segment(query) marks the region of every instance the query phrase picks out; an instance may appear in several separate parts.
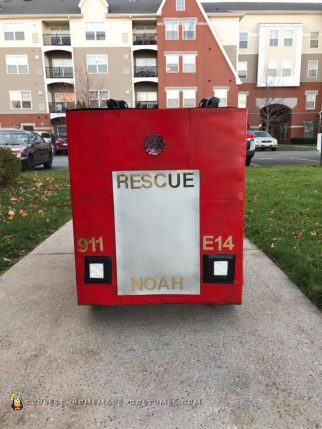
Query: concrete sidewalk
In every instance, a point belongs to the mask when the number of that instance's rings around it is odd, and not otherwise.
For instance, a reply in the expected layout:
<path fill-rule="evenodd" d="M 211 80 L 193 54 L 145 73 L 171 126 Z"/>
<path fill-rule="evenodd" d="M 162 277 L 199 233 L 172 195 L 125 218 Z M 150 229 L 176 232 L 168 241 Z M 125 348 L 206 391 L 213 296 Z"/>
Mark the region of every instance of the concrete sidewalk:
<path fill-rule="evenodd" d="M 169 305 L 134 307 L 79 307 L 76 302 L 71 222 L 68 223 L 7 272 L 0 279 L 0 427 L 53 428 L 212 428 L 293 428 L 322 428 L 322 315 L 270 260 L 247 241 L 245 245 L 245 275 L 244 304 L 240 306 L 211 306 Z M 11 391 L 21 396 L 25 407 L 20 411 L 12 411 L 9 398 Z"/>

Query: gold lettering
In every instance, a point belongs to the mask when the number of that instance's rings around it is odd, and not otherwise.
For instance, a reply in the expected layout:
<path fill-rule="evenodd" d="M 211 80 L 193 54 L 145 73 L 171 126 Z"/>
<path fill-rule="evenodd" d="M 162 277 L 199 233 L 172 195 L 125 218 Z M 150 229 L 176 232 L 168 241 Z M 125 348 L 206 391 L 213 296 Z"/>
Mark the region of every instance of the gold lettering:
<path fill-rule="evenodd" d="M 163 173 L 159 173 L 155 175 L 154 179 L 154 183 L 156 186 L 162 188 L 160 187 L 165 187 L 166 185 L 165 181 L 163 184 L 159 184 L 157 180 L 158 178 L 158 177 L 162 176 L 162 177 L 166 178 L 166 175 Z"/>
<path fill-rule="evenodd" d="M 152 290 L 156 289 L 157 285 L 156 279 L 152 277 L 147 277 L 145 278 L 144 279 L 144 288 L 148 290 Z M 150 285 L 148 284 L 150 281 Z"/>
<path fill-rule="evenodd" d="M 214 249 L 213 245 L 213 241 L 214 237 L 213 236 L 209 236 L 205 235 L 204 237 L 203 235 L 203 250 L 212 250 Z"/>
<path fill-rule="evenodd" d="M 179 277 L 177 280 L 176 277 L 172 277 L 172 289 L 176 289 L 176 285 L 178 285 L 182 291 L 184 288 L 184 279 L 183 277 Z"/>
<path fill-rule="evenodd" d="M 141 176 L 142 184 L 142 188 L 151 188 L 153 185 L 151 177 L 149 174 L 145 174 Z"/>
<path fill-rule="evenodd" d="M 117 188 L 120 189 L 122 183 L 125 184 L 125 188 L 128 189 L 128 176 L 124 174 L 118 174 L 117 177 Z"/>
<path fill-rule="evenodd" d="M 130 177 L 131 189 L 141 189 L 140 182 L 140 175 L 138 174 L 131 174 Z"/>
<path fill-rule="evenodd" d="M 166 279 L 164 278 L 166 277 L 161 277 L 158 288 L 159 291 L 162 288 L 166 288 L 168 290 L 170 289 L 169 284 L 168 284 Z"/>
<path fill-rule="evenodd" d="M 194 173 L 192 172 L 185 172 L 187 173 L 183 173 L 183 186 L 186 187 L 194 187 L 194 183 L 190 184 L 187 183 L 189 182 L 194 182 L 194 177 L 189 177 L 191 178 L 187 177 L 190 175 L 194 176 Z"/>
<path fill-rule="evenodd" d="M 132 290 L 139 290 L 143 291 L 144 290 L 144 286 L 143 279 L 141 278 L 139 279 L 131 278 L 131 282 Z"/>

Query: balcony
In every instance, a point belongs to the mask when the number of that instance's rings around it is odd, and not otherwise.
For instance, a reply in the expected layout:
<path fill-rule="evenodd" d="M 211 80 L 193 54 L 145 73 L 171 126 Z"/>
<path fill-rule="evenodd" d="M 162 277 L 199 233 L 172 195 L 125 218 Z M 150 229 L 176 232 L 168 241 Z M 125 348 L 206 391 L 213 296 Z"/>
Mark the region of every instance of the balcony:
<path fill-rule="evenodd" d="M 73 68 L 71 67 L 46 67 L 46 78 L 73 78 Z"/>
<path fill-rule="evenodd" d="M 157 35 L 155 34 L 148 34 L 145 33 L 141 34 L 133 34 L 133 45 L 156 45 L 157 43 Z"/>
<path fill-rule="evenodd" d="M 49 105 L 49 112 L 52 113 L 64 113 L 68 110 L 76 108 L 75 107 L 75 103 L 73 102 L 50 102 Z"/>
<path fill-rule="evenodd" d="M 61 45 L 63 46 L 67 46 L 71 45 L 71 41 L 70 34 L 43 34 L 43 44 L 46 46 L 57 46 Z"/>
<path fill-rule="evenodd" d="M 146 109 L 158 109 L 158 101 L 136 101 L 135 104 L 135 108 Z"/>
<path fill-rule="evenodd" d="M 143 77 L 157 77 L 158 75 L 157 66 L 135 66 L 134 69 L 134 77 L 142 78 Z"/>

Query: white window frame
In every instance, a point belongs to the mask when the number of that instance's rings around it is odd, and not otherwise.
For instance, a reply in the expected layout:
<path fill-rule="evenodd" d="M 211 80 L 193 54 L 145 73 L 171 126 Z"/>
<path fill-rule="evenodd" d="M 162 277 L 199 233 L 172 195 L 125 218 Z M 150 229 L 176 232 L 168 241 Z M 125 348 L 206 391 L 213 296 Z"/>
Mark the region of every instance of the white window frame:
<path fill-rule="evenodd" d="M 28 110 L 32 109 L 32 105 L 31 92 L 30 90 L 10 90 L 9 92 L 10 106 L 11 110 L 13 110 L 28 109 Z M 25 101 L 30 102 L 30 106 L 26 107 L 23 107 L 23 102 Z M 14 102 L 18 102 L 16 101 L 20 102 L 20 107 L 14 107 L 13 104 Z M 28 100 L 23 100 L 23 93 L 24 95 L 28 94 L 29 95 Z M 16 97 L 16 94 L 19 94 L 19 97 Z"/>
<path fill-rule="evenodd" d="M 4 40 L 7 41 L 18 41 L 25 40 L 25 31 L 24 24 L 20 22 L 8 22 L 3 24 L 4 36 Z M 7 35 L 12 34 L 12 38 L 10 35 L 10 37 Z"/>
<path fill-rule="evenodd" d="M 273 78 L 277 77 L 277 72 L 278 66 L 277 61 L 273 60 L 270 60 L 267 66 L 267 74 L 266 72 L 267 78 Z"/>
<path fill-rule="evenodd" d="M 196 54 L 192 53 L 184 53 L 186 54 L 182 54 L 182 72 L 185 73 L 196 73 Z M 189 59 L 193 59 L 193 61 L 188 62 Z M 190 71 L 189 69 L 190 66 Z"/>
<path fill-rule="evenodd" d="M 238 75 L 240 79 L 247 79 L 247 75 L 248 63 L 247 61 L 238 61 Z M 241 72 L 244 72 L 244 74 L 243 76 Z"/>
<path fill-rule="evenodd" d="M 249 93 L 250 92 L 238 92 L 238 108 L 246 108 L 247 106 L 247 100 Z"/>
<path fill-rule="evenodd" d="M 179 59 L 180 55 L 178 54 L 174 54 L 166 54 L 166 73 L 179 73 Z M 176 69 L 170 70 L 170 67 L 175 68 L 176 66 Z"/>
<path fill-rule="evenodd" d="M 292 61 L 290 60 L 285 60 L 283 61 L 282 62 L 282 69 L 281 71 L 282 77 L 291 77 L 292 75 Z M 287 70 L 287 74 L 286 72 Z M 289 70 L 289 74 L 288 72 Z"/>
<path fill-rule="evenodd" d="M 273 29 L 269 31 L 269 46 L 272 47 L 278 47 L 279 33 L 279 31 L 275 29 L 273 31 Z M 275 36 L 276 33 L 276 37 L 272 37 L 273 32 Z"/>
<path fill-rule="evenodd" d="M 182 91 L 182 104 L 184 108 L 192 108 L 196 107 L 196 88 L 183 88 Z M 186 96 L 189 95 L 188 97 Z"/>
<path fill-rule="evenodd" d="M 308 60 L 307 73 L 307 78 L 314 79 L 318 77 L 318 60 Z"/>
<path fill-rule="evenodd" d="M 316 99 L 318 92 L 319 91 L 305 91 L 306 100 L 305 101 L 305 109 L 308 110 L 314 110 L 316 106 Z M 312 105 L 309 103 L 313 103 Z"/>
<path fill-rule="evenodd" d="M 106 24 L 103 22 L 85 22 L 85 38 L 87 41 L 91 41 L 95 40 L 96 41 L 102 41 L 106 40 Z M 90 33 L 94 37 L 89 37 Z"/>
<path fill-rule="evenodd" d="M 90 89 L 92 90 L 88 90 L 88 95 L 89 107 L 92 108 L 105 108 L 107 107 L 106 102 L 110 97 L 109 96 L 109 90 L 105 89 Z M 97 106 L 91 106 L 91 101 L 97 101 Z M 90 96 L 96 95 L 92 93 L 97 93 L 97 97 L 94 98 Z M 103 97 L 103 93 L 105 93 L 105 97 Z"/>
<path fill-rule="evenodd" d="M 165 40 L 179 40 L 179 25 L 180 21 L 176 19 L 168 19 L 164 21 L 165 25 Z M 169 34 L 170 32 L 171 34 L 171 35 Z"/>
<path fill-rule="evenodd" d="M 284 30 L 284 47 L 292 47 L 293 45 L 293 30 L 289 29 L 285 29 L 287 30 Z M 290 35 L 291 37 L 288 36 Z"/>
<path fill-rule="evenodd" d="M 107 74 L 108 72 L 108 56 L 104 54 L 87 54 L 86 57 L 86 65 L 87 73 L 90 74 Z M 106 71 L 99 71 L 99 66 L 103 66 L 101 65 L 106 65 Z M 95 63 L 96 64 L 90 63 L 89 62 L 89 57 L 96 58 Z M 89 71 L 89 66 L 93 66 L 96 65 L 96 71 Z M 104 62 L 101 63 L 98 61 L 99 57 L 106 59 L 106 62 L 102 63 Z"/>
<path fill-rule="evenodd" d="M 214 90 L 214 96 L 220 99 L 219 106 L 220 107 L 227 107 L 228 105 L 228 94 L 229 88 L 227 87 L 214 87 L 213 92 Z M 224 93 L 224 96 L 220 95 Z"/>
<path fill-rule="evenodd" d="M 26 55 L 5 55 L 6 62 L 6 66 L 7 74 L 29 74 L 28 56 Z M 15 67 L 15 71 L 10 71 L 9 67 Z M 24 70 L 20 68 L 22 67 L 26 67 L 25 71 L 22 71 Z"/>
<path fill-rule="evenodd" d="M 180 90 L 178 89 L 174 89 L 174 88 L 172 89 L 166 89 L 166 107 L 169 108 L 178 108 L 180 105 Z M 170 100 L 174 100 L 174 101 L 173 105 L 170 105 Z M 172 96 L 176 95 L 176 97 L 169 97 L 169 95 L 173 95 Z"/>
<path fill-rule="evenodd" d="M 196 40 L 196 26 L 197 22 L 196 19 L 183 19 L 182 22 L 182 40 Z M 185 29 L 186 25 L 188 25 L 191 24 L 193 25 L 193 29 L 192 30 L 188 28 L 189 29 Z M 189 34 L 191 31 L 192 35 L 190 36 Z"/>
<path fill-rule="evenodd" d="M 239 35 L 239 48 L 242 49 L 247 49 L 248 47 L 248 32 L 240 32 Z"/>
<path fill-rule="evenodd" d="M 176 11 L 185 11 L 185 0 L 176 0 Z"/>
<path fill-rule="evenodd" d="M 310 35 L 310 48 L 318 48 L 319 46 L 319 32 L 317 31 L 315 32 L 311 32 Z"/>

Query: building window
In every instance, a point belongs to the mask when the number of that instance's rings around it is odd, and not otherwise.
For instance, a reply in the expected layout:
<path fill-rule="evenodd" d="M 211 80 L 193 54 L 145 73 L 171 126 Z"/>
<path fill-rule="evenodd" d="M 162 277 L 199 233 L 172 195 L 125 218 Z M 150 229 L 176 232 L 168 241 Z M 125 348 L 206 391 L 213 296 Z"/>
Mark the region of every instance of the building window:
<path fill-rule="evenodd" d="M 166 104 L 167 108 L 178 108 L 179 106 L 179 90 L 175 89 L 171 89 L 166 90 Z"/>
<path fill-rule="evenodd" d="M 196 90 L 194 89 L 184 89 L 182 90 L 183 96 L 183 107 L 192 108 L 196 106 Z"/>
<path fill-rule="evenodd" d="M 314 122 L 312 121 L 306 121 L 304 122 L 303 123 L 304 133 L 304 137 L 307 138 L 313 138 L 314 134 Z"/>
<path fill-rule="evenodd" d="M 182 55 L 183 69 L 183 73 L 195 73 L 196 71 L 196 55 L 194 54 L 184 54 Z"/>
<path fill-rule="evenodd" d="M 196 38 L 196 20 L 191 19 L 189 20 L 183 20 L 182 23 L 182 36 L 183 40 L 195 40 Z"/>
<path fill-rule="evenodd" d="M 239 92 L 238 95 L 238 107 L 241 108 L 246 108 L 247 106 L 247 100 L 248 92 Z"/>
<path fill-rule="evenodd" d="M 88 22 L 86 23 L 85 24 L 85 36 L 86 40 L 105 40 L 106 38 L 105 27 L 105 23 L 103 22 Z"/>
<path fill-rule="evenodd" d="M 246 32 L 240 32 L 239 39 L 239 48 L 242 49 L 246 49 L 248 46 L 248 33 Z"/>
<path fill-rule="evenodd" d="M 247 61 L 239 61 L 238 64 L 238 75 L 240 79 L 247 79 Z"/>
<path fill-rule="evenodd" d="M 178 73 L 179 71 L 179 55 L 177 54 L 167 54 L 166 57 L 166 72 L 169 73 Z"/>
<path fill-rule="evenodd" d="M 4 39 L 7 40 L 23 40 L 25 39 L 24 30 L 24 25 L 21 23 L 4 23 Z"/>
<path fill-rule="evenodd" d="M 27 55 L 7 55 L 5 56 L 6 60 L 7 74 L 27 74 L 29 73 L 28 66 L 28 59 Z"/>
<path fill-rule="evenodd" d="M 271 47 L 275 47 L 278 46 L 278 31 L 276 30 L 270 30 L 269 46 Z"/>
<path fill-rule="evenodd" d="M 31 91 L 9 91 L 11 109 L 31 109 Z"/>
<path fill-rule="evenodd" d="M 139 108 L 158 108 L 158 97 L 157 92 L 153 91 L 149 91 L 151 92 L 137 92 L 136 95 L 136 107 Z"/>
<path fill-rule="evenodd" d="M 305 109 L 310 110 L 315 109 L 316 101 L 317 91 L 307 91 L 305 92 L 306 100 L 305 105 Z"/>
<path fill-rule="evenodd" d="M 319 32 L 311 32 L 310 39 L 310 48 L 318 48 L 319 46 Z"/>
<path fill-rule="evenodd" d="M 214 96 L 220 98 L 219 107 L 227 107 L 228 103 L 228 88 L 215 88 L 214 91 Z"/>
<path fill-rule="evenodd" d="M 317 78 L 318 74 L 318 60 L 309 60 L 308 62 L 307 77 L 310 78 Z"/>
<path fill-rule="evenodd" d="M 291 30 L 285 30 L 284 33 L 284 46 L 292 46 L 293 42 L 293 31 Z"/>
<path fill-rule="evenodd" d="M 176 0 L 176 11 L 185 11 L 185 0 Z"/>
<path fill-rule="evenodd" d="M 107 90 L 90 90 L 88 91 L 89 99 L 89 107 L 92 108 L 106 108 L 106 102 L 109 98 L 109 91 Z"/>
<path fill-rule="evenodd" d="M 87 72 L 90 74 L 107 73 L 108 71 L 108 62 L 107 55 L 88 55 L 86 56 L 87 68 Z"/>
<path fill-rule="evenodd" d="M 282 62 L 282 77 L 290 77 L 292 74 L 292 62 L 286 60 Z"/>
<path fill-rule="evenodd" d="M 166 20 L 165 23 L 165 36 L 166 40 L 178 40 L 179 38 L 179 21 L 177 20 Z"/>
<path fill-rule="evenodd" d="M 277 62 L 275 61 L 271 61 L 268 63 L 267 70 L 267 76 L 268 78 L 272 77 L 276 77 L 277 75 Z"/>

